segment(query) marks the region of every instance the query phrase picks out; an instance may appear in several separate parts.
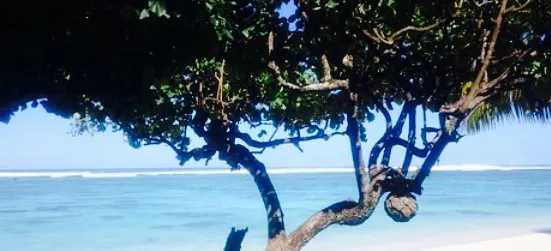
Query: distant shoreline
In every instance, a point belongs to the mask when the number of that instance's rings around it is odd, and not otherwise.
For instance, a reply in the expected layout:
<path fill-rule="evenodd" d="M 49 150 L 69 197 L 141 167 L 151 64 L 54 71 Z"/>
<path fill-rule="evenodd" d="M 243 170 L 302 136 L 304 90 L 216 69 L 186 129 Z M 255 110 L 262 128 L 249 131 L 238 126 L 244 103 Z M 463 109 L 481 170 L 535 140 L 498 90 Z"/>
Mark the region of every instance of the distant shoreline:
<path fill-rule="evenodd" d="M 122 168 L 120 169 L 37 169 L 33 170 L 27 169 L 6 169 L 0 170 L 0 178 L 125 178 L 163 176 L 202 175 L 248 175 L 246 170 L 240 170 L 232 171 L 228 168 L 175 168 L 165 169 L 161 168 L 137 169 Z M 463 165 L 451 166 L 444 165 L 433 168 L 433 172 L 497 172 L 501 171 L 505 172 L 516 171 L 551 171 L 551 166 L 508 166 L 472 165 Z M 309 174 L 353 173 L 353 168 L 322 168 L 314 167 L 312 168 L 269 168 L 268 172 L 272 175 Z M 413 167 L 410 169 L 417 169 L 417 167 Z"/>
<path fill-rule="evenodd" d="M 0 167 L 0 172 L 11 171 L 26 171 L 35 172 L 48 171 L 94 171 L 117 170 L 150 170 L 154 171 L 161 170 L 192 170 L 197 169 L 206 170 L 229 169 L 229 167 L 221 166 L 223 167 L 193 166 L 188 167 L 163 167 L 141 168 L 122 167 L 114 168 L 74 168 L 70 169 L 64 168 L 16 168 Z M 434 168 L 442 167 L 446 167 L 477 166 L 497 167 L 514 168 L 532 168 L 551 167 L 551 163 L 549 164 L 448 164 L 438 165 Z M 267 167 L 270 169 L 346 169 L 350 168 L 349 166 L 331 167 L 332 166 L 312 167 L 290 167 L 283 166 L 279 167 Z"/>

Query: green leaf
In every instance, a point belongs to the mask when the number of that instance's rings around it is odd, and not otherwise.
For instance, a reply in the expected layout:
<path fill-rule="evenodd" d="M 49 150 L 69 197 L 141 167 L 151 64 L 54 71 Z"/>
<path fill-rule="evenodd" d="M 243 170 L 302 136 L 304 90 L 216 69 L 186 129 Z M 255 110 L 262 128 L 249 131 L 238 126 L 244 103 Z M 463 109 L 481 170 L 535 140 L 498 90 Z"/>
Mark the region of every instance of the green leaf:
<path fill-rule="evenodd" d="M 242 33 L 245 37 L 249 38 L 250 36 L 250 35 L 249 31 L 250 33 L 249 29 L 245 29 L 241 31 L 243 32 Z"/>
<path fill-rule="evenodd" d="M 463 96 L 467 95 L 470 90 L 471 87 L 473 83 L 472 81 L 467 81 L 469 82 L 466 82 L 462 85 L 461 94 Z"/>
<path fill-rule="evenodd" d="M 150 15 L 149 16 L 149 11 L 146 9 L 145 9 L 141 11 L 139 16 L 139 20 L 140 19 L 148 18 Z"/>
<path fill-rule="evenodd" d="M 337 5 L 338 7 L 338 3 L 337 3 L 333 0 L 329 0 L 325 5 L 327 8 L 332 9 L 336 7 Z"/>

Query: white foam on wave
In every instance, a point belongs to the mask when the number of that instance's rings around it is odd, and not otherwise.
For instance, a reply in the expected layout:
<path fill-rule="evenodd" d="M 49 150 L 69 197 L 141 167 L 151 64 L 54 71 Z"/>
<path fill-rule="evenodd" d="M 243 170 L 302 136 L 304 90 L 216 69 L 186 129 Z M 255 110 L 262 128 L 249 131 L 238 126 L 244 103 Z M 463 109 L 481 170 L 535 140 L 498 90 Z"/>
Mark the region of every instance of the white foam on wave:
<path fill-rule="evenodd" d="M 242 174 L 247 174 L 247 170 L 240 170 L 232 171 L 228 169 L 226 170 L 212 170 L 204 169 L 202 170 L 160 171 L 128 172 L 120 171 L 122 172 L 99 172 L 83 171 L 61 172 L 0 172 L 0 178 L 37 178 L 41 177 L 46 178 L 66 178 L 70 177 L 91 178 L 126 178 L 142 176 L 163 176 L 186 175 L 207 175 Z M 271 174 L 289 174 L 312 173 L 343 173 L 352 172 L 352 170 L 347 168 L 276 168 L 267 170 Z"/>
<path fill-rule="evenodd" d="M 216 174 L 235 173 L 239 173 L 239 171 L 233 172 L 229 171 L 223 171 L 219 170 L 213 171 L 206 170 L 204 171 L 171 171 L 149 172 L 92 172 L 88 171 L 78 172 L 0 172 L 0 178 L 29 178 L 33 177 L 36 178 L 40 177 L 53 178 L 66 178 L 70 177 L 93 178 L 126 178 L 142 176 L 182 175 L 203 175 Z"/>
<path fill-rule="evenodd" d="M 432 171 L 507 171 L 530 170 L 551 170 L 551 166 L 525 166 L 527 167 L 519 166 L 505 166 L 491 165 L 469 164 L 463 165 L 442 165 L 433 167 Z"/>
<path fill-rule="evenodd" d="M 83 171 L 74 171 L 22 172 L 0 172 L 0 178 L 68 178 L 72 177 L 87 178 L 129 178 L 141 176 L 164 176 L 187 175 L 214 175 L 247 174 L 247 170 L 242 170 L 232 171 L 228 169 L 199 169 L 187 170 L 186 169 L 174 171 L 159 171 L 127 172 L 123 171 L 119 172 Z M 431 171 L 503 171 L 526 170 L 551 170 L 550 166 L 514 167 L 508 167 L 489 165 L 443 165 L 435 166 Z M 273 168 L 267 170 L 271 175 L 292 174 L 325 173 L 349 173 L 353 172 L 353 168 Z M 418 167 L 411 167 L 412 171 Z"/>

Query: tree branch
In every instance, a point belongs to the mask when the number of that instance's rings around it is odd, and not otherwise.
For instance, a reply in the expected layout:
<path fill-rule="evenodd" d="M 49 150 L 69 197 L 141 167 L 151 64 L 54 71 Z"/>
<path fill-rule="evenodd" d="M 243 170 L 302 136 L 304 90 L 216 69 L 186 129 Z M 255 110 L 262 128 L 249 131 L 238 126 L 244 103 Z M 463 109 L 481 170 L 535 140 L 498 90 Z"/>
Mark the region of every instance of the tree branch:
<path fill-rule="evenodd" d="M 392 147 L 397 145 L 405 148 L 414 155 L 418 157 L 422 158 L 426 157 L 430 149 L 430 148 L 426 146 L 422 149 L 411 145 L 410 144 L 409 142 L 403 139 L 399 138 L 391 138 L 387 140 L 387 146 L 385 147 Z"/>
<path fill-rule="evenodd" d="M 237 163 L 242 166 L 252 175 L 263 200 L 268 220 L 268 235 L 269 241 L 276 239 L 280 236 L 285 236 L 284 215 L 275 189 L 271 181 L 264 165 L 254 157 L 254 155 L 244 146 L 238 144 L 230 146 L 227 152 L 227 156 L 230 161 L 234 163 Z"/>
<path fill-rule="evenodd" d="M 525 8 L 533 1 L 531 0 L 526 0 L 526 2 L 517 7 L 513 6 L 510 7 L 505 10 L 505 13 L 508 13 L 517 12 L 524 9 Z"/>
<path fill-rule="evenodd" d="M 412 158 L 414 154 L 413 150 L 417 148 L 415 148 L 416 134 L 416 111 L 415 106 L 412 110 L 411 108 L 408 115 L 409 116 L 408 133 L 408 146 L 406 149 L 406 154 L 401 168 L 402 174 L 405 178 L 406 177 L 410 166 L 412 161 Z M 427 145 L 425 145 L 425 149 L 429 149 Z"/>
<path fill-rule="evenodd" d="M 412 104 L 408 101 L 406 101 L 403 106 L 400 114 L 398 119 L 395 124 L 389 137 L 399 137 L 402 133 L 403 127 L 406 119 L 411 109 L 415 107 L 413 106 L 412 108 Z M 392 146 L 386 146 L 386 144 L 384 148 L 383 157 L 381 163 L 382 166 L 389 166 L 390 159 L 392 152 Z"/>
<path fill-rule="evenodd" d="M 299 250 L 321 231 L 334 224 L 353 226 L 361 224 L 370 217 L 379 201 L 380 198 L 384 191 L 382 183 L 386 178 L 390 168 L 374 168 L 369 170 L 371 178 L 366 187 L 365 197 L 364 201 L 357 202 L 348 200 L 339 202 L 329 206 L 313 215 L 302 224 L 293 232 L 288 237 L 290 247 L 295 248 L 292 250 Z"/>
<path fill-rule="evenodd" d="M 478 1 L 474 1 L 474 2 L 477 7 L 481 7 L 487 4 L 493 3 L 491 2 L 493 1 L 482 0 L 482 2 L 478 3 L 476 2 Z"/>
<path fill-rule="evenodd" d="M 497 59 L 491 60 L 490 64 L 493 65 L 495 65 L 508 60 L 512 58 L 518 59 L 519 55 L 520 55 L 524 52 L 520 50 L 514 50 L 512 53 L 499 59 Z"/>
<path fill-rule="evenodd" d="M 403 28 L 399 30 L 387 38 L 387 40 L 392 42 L 401 35 L 406 32 L 412 30 L 410 31 L 415 31 L 420 32 L 427 31 L 435 28 L 439 26 L 441 22 L 437 21 L 436 22 L 430 25 L 424 26 L 423 27 L 411 26 L 412 25 Z"/>
<path fill-rule="evenodd" d="M 499 76 L 492 80 L 488 83 L 488 88 L 494 88 L 503 80 L 507 77 L 511 70 L 518 62 L 522 60 L 523 56 L 524 57 L 532 51 L 532 49 L 527 49 L 518 55 L 515 61 L 510 64 Z"/>
<path fill-rule="evenodd" d="M 411 183 L 399 178 L 403 177 L 388 167 L 380 167 L 374 166 L 369 169 L 369 178 L 361 152 L 361 142 L 359 136 L 359 125 L 356 114 L 357 110 L 357 104 L 355 104 L 354 109 L 350 109 L 347 115 L 347 128 L 353 160 L 359 194 L 359 198 L 358 202 L 349 200 L 336 203 L 318 212 L 312 216 L 302 224 L 293 232 L 288 236 L 288 247 L 294 250 L 299 250 L 321 231 L 334 224 L 347 225 L 352 226 L 362 224 L 370 217 L 379 201 L 382 194 L 386 191 L 403 188 L 399 185 L 405 185 L 404 188 L 409 189 Z M 387 129 L 385 135 L 391 135 L 392 125 L 390 114 L 381 104 L 379 108 L 385 117 L 387 124 Z M 409 143 L 396 137 L 384 139 L 391 144 L 402 144 L 406 147 L 411 146 Z M 414 153 L 422 155 L 419 151 L 410 150 Z M 413 115 L 411 121 L 415 121 L 415 115 Z M 387 180 L 392 176 L 394 178 L 390 181 Z M 405 111 L 411 112 L 406 107 Z M 425 150 L 425 157 L 428 150 Z"/>
<path fill-rule="evenodd" d="M 326 56 L 322 55 L 321 59 L 321 63 L 324 71 L 323 76 L 322 82 L 314 84 L 309 84 L 302 86 L 288 82 L 284 78 L 279 67 L 276 63 L 275 60 L 271 60 L 268 65 L 276 77 L 277 82 L 281 85 L 293 90 L 304 92 L 315 91 L 329 91 L 349 88 L 348 80 L 344 80 L 332 79 L 330 71 L 330 66 Z M 272 55 L 274 48 L 274 33 L 270 31 L 268 40 L 269 54 Z"/>
<path fill-rule="evenodd" d="M 276 128 L 273 132 L 269 139 L 267 140 L 270 141 L 275 137 L 275 136 L 279 129 L 279 127 L 276 127 Z M 261 154 L 268 148 L 264 147 L 266 148 L 262 148 L 262 150 L 254 152 L 251 153 L 256 154 Z"/>
<path fill-rule="evenodd" d="M 363 157 L 359 130 L 358 111 L 358 103 L 352 99 L 347 114 L 347 132 L 349 139 L 359 196 L 358 202 L 349 200 L 336 203 L 316 213 L 308 219 L 289 235 L 288 240 L 288 247 L 292 250 L 299 250 L 320 232 L 330 226 L 334 224 L 348 225 L 352 226 L 361 224 L 369 218 L 378 203 L 380 197 L 384 192 L 383 183 L 391 169 L 387 168 L 371 168 L 368 174 Z"/>
<path fill-rule="evenodd" d="M 447 144 L 453 140 L 451 136 L 444 132 L 436 141 L 433 146 L 430 152 L 426 157 L 419 170 L 413 182 L 416 187 L 414 192 L 421 195 L 421 186 L 424 181 L 430 174 L 431 169 L 435 165 L 444 149 L 447 145 Z"/>
<path fill-rule="evenodd" d="M 358 119 L 358 104 L 354 101 L 347 114 L 347 134 L 349 139 L 350 147 L 353 163 L 358 191 L 359 201 L 364 201 L 368 192 L 369 178 L 366 168 L 365 162 L 363 157 L 362 148 L 362 143 L 359 130 L 360 122 Z"/>
<path fill-rule="evenodd" d="M 392 130 L 392 119 L 389 112 L 388 111 L 382 104 L 378 103 L 377 106 L 383 115 L 385 119 L 386 123 L 386 128 L 385 132 L 382 137 L 378 140 L 372 148 L 370 155 L 368 164 L 368 168 L 372 168 L 377 166 L 377 161 L 379 157 L 381 152 L 385 146 L 385 143 L 387 139 L 391 136 Z"/>
<path fill-rule="evenodd" d="M 363 31 L 362 29 L 363 34 L 370 39 L 376 42 L 377 43 L 381 43 L 392 44 L 387 41 L 384 41 L 380 36 L 376 36 L 368 31 L 369 30 L 364 29 Z"/>
<path fill-rule="evenodd" d="M 400 36 L 409 31 L 414 31 L 421 32 L 431 30 L 439 26 L 440 25 L 440 21 L 436 21 L 435 23 L 425 26 L 420 27 L 411 25 L 403 28 L 397 31 L 391 35 L 385 38 L 378 30 L 374 28 L 372 33 L 365 29 L 363 30 L 362 31 L 366 37 L 378 43 L 384 43 L 389 45 L 393 45 L 396 41 L 400 39 Z"/>
<path fill-rule="evenodd" d="M 281 139 L 278 139 L 266 141 L 258 141 L 253 139 L 249 134 L 238 132 L 233 132 L 233 136 L 242 140 L 248 145 L 252 147 L 259 148 L 264 148 L 273 147 L 284 144 L 296 144 L 300 142 L 313 140 L 320 139 L 324 139 L 326 140 L 333 136 L 338 135 L 345 135 L 345 132 L 334 132 L 330 134 L 326 134 L 320 131 L 318 134 L 304 137 L 300 137 L 300 136 Z"/>
<path fill-rule="evenodd" d="M 153 145 L 166 144 L 176 153 L 181 165 L 185 164 L 188 161 L 192 158 L 195 160 L 198 160 L 212 157 L 216 151 L 212 149 L 208 144 L 202 147 L 195 148 L 190 151 L 186 151 L 178 147 L 164 136 L 160 136 L 156 138 L 149 138 L 145 139 L 146 141 L 145 145 Z"/>
<path fill-rule="evenodd" d="M 423 127 L 421 130 L 421 136 L 424 147 L 429 145 L 429 143 L 427 139 L 427 133 L 436 133 L 440 132 L 440 129 L 431 127 L 427 127 L 426 120 L 426 108 L 423 104 Z"/>
<path fill-rule="evenodd" d="M 329 91 L 343 89 L 348 89 L 348 80 L 337 80 L 331 79 L 328 81 L 326 80 L 317 84 L 310 84 L 303 86 L 301 86 L 287 82 L 283 77 L 278 66 L 273 61 L 269 63 L 269 68 L 273 71 L 279 84 L 293 90 L 304 92 L 315 91 Z"/>
<path fill-rule="evenodd" d="M 491 35 L 490 41 L 486 49 L 483 49 L 481 54 L 484 58 L 483 59 L 482 65 L 472 86 L 467 97 L 469 102 L 464 103 L 460 109 L 462 113 L 466 113 L 470 106 L 468 103 L 474 98 L 483 86 L 487 84 L 482 82 L 485 80 L 484 76 L 487 76 L 487 70 L 494 53 L 495 46 L 498 39 L 508 1 L 509 0 L 502 0 L 499 13 L 496 19 L 494 28 Z"/>
<path fill-rule="evenodd" d="M 409 31 L 413 31 L 420 32 L 428 31 L 436 28 L 440 26 L 444 21 L 438 20 L 433 23 L 429 25 L 423 26 L 418 26 L 410 25 L 403 28 L 395 32 L 391 35 L 385 38 L 380 31 L 374 28 L 372 33 L 366 29 L 361 30 L 365 36 L 377 43 L 384 43 L 389 45 L 393 45 L 397 40 L 400 40 L 402 35 Z M 464 0 L 460 0 L 459 4 L 455 4 L 455 11 L 451 15 L 452 18 L 458 17 L 461 14 L 460 10 L 462 7 Z M 445 20 L 449 18 L 443 19 Z"/>

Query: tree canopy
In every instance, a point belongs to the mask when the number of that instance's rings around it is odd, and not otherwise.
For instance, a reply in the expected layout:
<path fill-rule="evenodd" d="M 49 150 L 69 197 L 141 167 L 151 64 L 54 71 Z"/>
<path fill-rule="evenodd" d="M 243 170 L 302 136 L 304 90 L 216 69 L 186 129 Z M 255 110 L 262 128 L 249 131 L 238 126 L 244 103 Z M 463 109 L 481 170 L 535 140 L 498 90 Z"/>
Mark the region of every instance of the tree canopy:
<path fill-rule="evenodd" d="M 229 1 L 209 0 L 167 1 L 110 4 L 88 1 L 70 4 L 54 1 L 27 8 L 15 2 L 0 10 L 0 31 L 3 35 L 0 80 L 0 118 L 7 123 L 12 114 L 30 101 L 40 102 L 48 111 L 66 117 L 75 116 L 82 132 L 91 128 L 123 130 L 133 147 L 151 144 L 166 144 L 174 150 L 182 165 L 192 158 L 210 160 L 216 153 L 233 168 L 245 168 L 251 173 L 263 199 L 268 217 L 268 250 L 296 250 L 303 246 L 320 231 L 333 224 L 358 225 L 368 219 L 383 194 L 390 192 L 384 204 L 388 214 L 396 221 L 408 221 L 416 214 L 417 208 L 414 194 L 421 194 L 423 182 L 448 143 L 460 141 L 463 126 L 476 131 L 510 115 L 530 120 L 550 119 L 551 89 L 549 67 L 551 63 L 551 2 L 544 0 L 511 1 L 507 0 L 479 1 L 472 0 L 399 2 L 395 1 Z M 350 140 L 351 155 L 358 185 L 359 200 L 338 202 L 315 214 L 296 230 L 287 235 L 281 205 L 265 167 L 253 154 L 283 144 L 294 144 L 299 148 L 302 141 L 328 138 L 338 134 L 347 135 Z M 386 132 L 377 140 L 365 164 L 361 147 L 368 134 L 362 124 L 373 119 L 376 113 L 382 115 L 387 123 Z M 403 147 L 407 150 L 400 171 L 388 168 L 393 147 Z M 437 114 L 441 124 L 416 126 L 417 116 L 426 116 L 427 111 Z M 425 159 L 419 171 L 407 174 L 413 156 Z M 204 146 L 191 149 L 190 132 L 206 140 Z M 287 131 L 289 138 L 275 139 L 266 129 Z M 394 123 L 388 110 L 401 105 L 402 111 Z M 285 17 L 280 9 L 283 2 L 290 3 L 291 14 Z M 246 128 L 262 128 L 260 135 L 251 135 Z M 407 139 L 400 137 L 407 121 Z"/>

